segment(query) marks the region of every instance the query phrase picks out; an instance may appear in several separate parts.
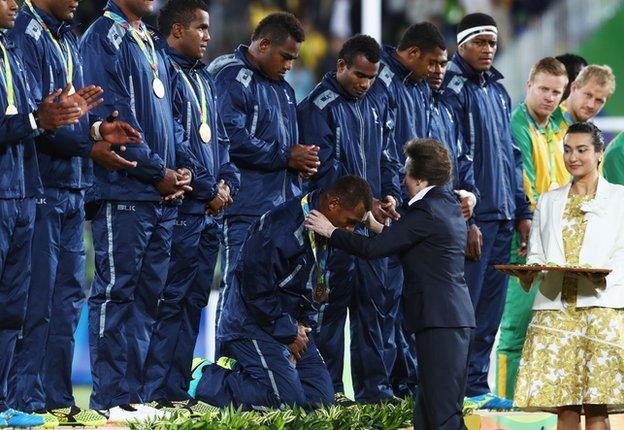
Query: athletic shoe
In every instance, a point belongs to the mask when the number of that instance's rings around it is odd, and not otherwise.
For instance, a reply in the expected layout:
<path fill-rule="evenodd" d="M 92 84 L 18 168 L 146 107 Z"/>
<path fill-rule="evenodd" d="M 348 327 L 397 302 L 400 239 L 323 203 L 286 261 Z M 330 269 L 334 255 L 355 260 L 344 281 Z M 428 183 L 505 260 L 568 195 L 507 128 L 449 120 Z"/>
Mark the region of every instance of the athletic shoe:
<path fill-rule="evenodd" d="M 23 428 L 44 426 L 45 421 L 41 416 L 33 414 L 29 414 L 11 409 L 7 409 L 7 410 L 0 412 L 0 419 L 5 421 L 7 427 Z"/>
<path fill-rule="evenodd" d="M 508 410 L 513 408 L 513 401 L 508 399 L 502 398 L 491 393 L 488 393 L 481 395 L 467 398 L 469 404 L 478 409 L 503 410 Z M 463 403 L 466 404 L 466 399 Z"/>
<path fill-rule="evenodd" d="M 46 409 L 40 409 L 42 410 L 37 410 L 33 412 L 36 415 L 41 416 L 44 420 L 43 428 L 55 428 L 59 426 L 60 425 L 59 420 L 58 418 L 51 413 L 45 410 Z"/>
<path fill-rule="evenodd" d="M 211 405 L 207 403 L 193 399 L 186 400 L 180 401 L 175 401 L 171 402 L 178 410 L 187 411 L 190 417 L 195 418 L 201 417 L 207 414 L 215 415 L 219 412 L 219 408 Z"/>
<path fill-rule="evenodd" d="M 160 399 L 158 400 L 152 401 L 144 405 L 156 409 L 164 413 L 169 419 L 175 415 L 186 418 L 190 417 L 191 413 L 188 410 L 177 407 L 174 403 L 169 401 L 165 399 Z"/>
<path fill-rule="evenodd" d="M 237 363 L 237 360 L 227 357 L 223 356 L 218 359 L 216 364 L 221 367 L 227 370 L 234 370 L 235 367 Z"/>
<path fill-rule="evenodd" d="M 189 386 L 188 394 L 192 397 L 195 398 L 197 387 L 203 373 L 203 368 L 213 363 L 209 360 L 201 358 L 194 358 L 192 363 L 191 372 L 191 380 Z"/>
<path fill-rule="evenodd" d="M 354 401 L 347 397 L 344 393 L 340 392 L 336 393 L 335 394 L 335 402 L 336 404 L 344 407 L 348 407 L 353 406 L 358 404 Z"/>
<path fill-rule="evenodd" d="M 108 410 L 108 423 L 125 423 L 128 421 L 133 421 L 156 420 L 166 418 L 168 414 L 155 408 L 146 405 L 134 404 L 123 405 L 117 406 Z"/>
<path fill-rule="evenodd" d="M 74 426 L 97 427 L 106 425 L 107 421 L 106 417 L 96 411 L 87 409 L 82 409 L 74 405 L 70 407 L 54 409 L 48 412 L 58 419 L 59 424 L 62 426 Z"/>

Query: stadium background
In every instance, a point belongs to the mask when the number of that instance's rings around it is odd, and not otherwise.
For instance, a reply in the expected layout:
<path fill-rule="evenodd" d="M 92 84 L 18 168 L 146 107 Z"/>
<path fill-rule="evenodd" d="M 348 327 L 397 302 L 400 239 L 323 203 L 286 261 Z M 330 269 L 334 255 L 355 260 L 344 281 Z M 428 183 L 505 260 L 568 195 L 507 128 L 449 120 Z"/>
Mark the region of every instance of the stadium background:
<path fill-rule="evenodd" d="M 334 68 L 336 55 L 345 39 L 361 31 L 368 8 L 381 4 L 381 40 L 385 43 L 395 44 L 403 30 L 412 23 L 427 20 L 437 24 L 447 39 L 450 57 L 455 50 L 456 24 L 465 13 L 484 12 L 494 16 L 499 26 L 501 44 L 494 64 L 506 77 L 504 82 L 516 105 L 524 96 L 524 85 L 531 65 L 540 58 L 570 52 L 580 54 L 590 63 L 609 64 L 617 77 L 624 76 L 624 56 L 620 55 L 621 31 L 624 26 L 624 0 L 540 0 L 333 0 L 208 0 L 211 12 L 211 41 L 206 60 L 231 51 L 240 43 L 247 43 L 251 30 L 264 15 L 275 10 L 287 10 L 297 14 L 306 28 L 306 40 L 302 46 L 300 60 L 286 78 L 295 88 L 298 101 L 311 90 L 325 72 Z M 78 390 L 78 402 L 85 407 L 90 377 L 85 306 L 77 332 L 73 380 Z M 618 88 L 597 120 L 599 126 L 612 135 L 624 129 L 624 92 Z M 213 280 L 206 280 L 213 288 L 210 305 L 202 320 L 202 329 L 195 356 L 210 356 L 212 352 L 214 323 L 207 315 L 213 315 L 220 271 L 218 266 Z M 106 0 L 82 0 L 79 7 L 77 31 L 84 31 L 101 13 Z M 89 263 L 85 288 L 87 295 L 93 275 L 93 261 L 89 225 L 86 236 Z M 346 372 L 346 385 L 350 387 L 350 372 Z M 160 7 L 164 1 L 156 0 L 156 8 Z M 155 26 L 155 16 L 147 21 Z"/>

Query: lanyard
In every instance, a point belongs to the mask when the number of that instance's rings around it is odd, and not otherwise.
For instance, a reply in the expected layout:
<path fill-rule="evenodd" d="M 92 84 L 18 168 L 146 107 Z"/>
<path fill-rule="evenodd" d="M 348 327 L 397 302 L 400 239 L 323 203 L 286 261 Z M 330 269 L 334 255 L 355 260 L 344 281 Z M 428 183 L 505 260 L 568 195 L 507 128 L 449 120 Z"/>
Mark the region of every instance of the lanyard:
<path fill-rule="evenodd" d="M 103 15 L 121 26 L 129 32 L 138 44 L 142 52 L 148 61 L 152 70 L 155 79 L 158 79 L 159 75 L 158 68 L 158 59 L 153 41 L 149 32 L 143 23 L 141 23 L 141 32 L 147 40 L 150 50 L 147 46 L 137 30 L 131 26 L 129 22 L 122 17 L 115 13 L 107 10 Z"/>
<path fill-rule="evenodd" d="M 195 101 L 197 105 L 198 110 L 201 115 L 201 123 L 206 124 L 208 119 L 207 106 L 207 102 L 203 80 L 197 71 L 195 74 L 195 79 L 198 85 L 200 92 L 200 97 L 197 96 L 196 89 L 192 84 L 184 71 L 180 68 L 178 70 L 183 79 L 187 85 L 190 89 Z"/>
<path fill-rule="evenodd" d="M 54 36 L 39 14 L 37 12 L 33 6 L 31 0 L 26 0 L 25 3 L 29 8 L 35 19 L 38 23 L 45 31 L 59 52 L 63 60 L 67 77 L 67 83 L 70 84 L 73 82 L 73 70 L 74 66 L 73 61 L 73 57 L 69 46 L 67 40 L 64 41 L 65 51 L 59 42 Z"/>
<path fill-rule="evenodd" d="M 9 59 L 9 55 L 3 43 L 0 40 L 0 49 L 2 50 L 4 67 L 5 75 L 5 85 L 6 89 L 7 97 L 8 110 L 15 108 L 15 92 L 13 82 L 12 71 Z"/>
<path fill-rule="evenodd" d="M 326 301 L 328 293 L 325 275 L 327 271 L 328 249 L 327 240 L 318 250 L 317 246 L 316 233 L 311 230 L 308 231 L 310 245 L 315 260 L 316 268 L 316 286 L 314 292 L 316 301 Z M 301 199 L 301 205 L 305 219 L 310 214 L 309 197 L 309 193 Z"/>

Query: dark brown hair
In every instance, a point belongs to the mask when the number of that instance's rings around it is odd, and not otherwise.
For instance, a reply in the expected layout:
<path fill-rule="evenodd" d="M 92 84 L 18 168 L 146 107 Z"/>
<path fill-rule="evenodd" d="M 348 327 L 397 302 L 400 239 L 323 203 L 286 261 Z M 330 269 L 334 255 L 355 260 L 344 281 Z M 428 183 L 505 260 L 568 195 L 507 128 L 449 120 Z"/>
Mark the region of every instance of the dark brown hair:
<path fill-rule="evenodd" d="M 452 163 L 450 157 L 449 152 L 444 144 L 434 139 L 413 139 L 406 144 L 404 148 L 404 152 L 407 158 L 406 165 L 406 174 L 415 179 L 427 180 L 430 185 L 443 185 L 451 181 Z"/>

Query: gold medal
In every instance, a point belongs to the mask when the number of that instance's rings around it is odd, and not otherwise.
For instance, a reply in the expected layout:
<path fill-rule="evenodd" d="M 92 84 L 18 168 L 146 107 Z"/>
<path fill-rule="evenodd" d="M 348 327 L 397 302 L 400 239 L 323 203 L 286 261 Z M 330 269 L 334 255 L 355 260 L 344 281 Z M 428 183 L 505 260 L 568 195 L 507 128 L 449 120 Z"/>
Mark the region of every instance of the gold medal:
<path fill-rule="evenodd" d="M 7 106 L 5 113 L 8 116 L 18 115 L 18 110 L 16 106 L 12 104 L 11 104 Z"/>
<path fill-rule="evenodd" d="M 201 140 L 205 143 L 209 143 L 211 139 L 212 135 L 210 126 L 206 123 L 202 123 L 200 127 L 199 128 L 199 132 Z"/>
<path fill-rule="evenodd" d="M 165 94 L 165 87 L 162 81 L 157 77 L 155 77 L 153 81 L 153 90 L 155 95 L 160 99 L 164 98 Z"/>
<path fill-rule="evenodd" d="M 315 301 L 320 303 L 322 302 L 326 302 L 328 299 L 328 289 L 325 283 L 319 283 L 314 290 L 314 297 Z"/>

